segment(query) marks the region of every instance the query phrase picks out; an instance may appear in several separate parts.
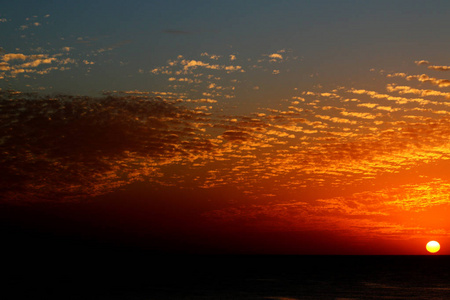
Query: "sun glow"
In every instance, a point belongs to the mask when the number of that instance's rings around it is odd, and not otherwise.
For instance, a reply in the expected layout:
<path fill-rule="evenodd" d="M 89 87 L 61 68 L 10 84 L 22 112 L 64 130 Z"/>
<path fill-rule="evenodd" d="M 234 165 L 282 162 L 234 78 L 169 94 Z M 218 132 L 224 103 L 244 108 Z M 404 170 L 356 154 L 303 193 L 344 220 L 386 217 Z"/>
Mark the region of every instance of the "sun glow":
<path fill-rule="evenodd" d="M 426 247 L 427 251 L 429 251 L 431 253 L 435 253 L 439 251 L 440 249 L 440 244 L 436 241 L 431 241 L 427 243 Z"/>

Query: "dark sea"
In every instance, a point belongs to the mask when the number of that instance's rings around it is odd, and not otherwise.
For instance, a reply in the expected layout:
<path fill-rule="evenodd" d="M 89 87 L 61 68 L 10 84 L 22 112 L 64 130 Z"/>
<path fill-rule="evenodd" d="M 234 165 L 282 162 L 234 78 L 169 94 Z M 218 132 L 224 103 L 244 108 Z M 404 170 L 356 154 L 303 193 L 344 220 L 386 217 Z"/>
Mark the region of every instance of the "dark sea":
<path fill-rule="evenodd" d="M 130 254 L 78 256 L 74 253 L 52 255 L 48 253 L 41 257 L 31 256 L 4 258 L 2 269 L 1 299 L 254 299 L 290 300 L 301 299 L 450 299 L 450 257 L 437 255 L 429 256 L 299 256 L 241 255 L 237 256 L 223 255 L 204 256 L 194 255 L 160 255 Z"/>

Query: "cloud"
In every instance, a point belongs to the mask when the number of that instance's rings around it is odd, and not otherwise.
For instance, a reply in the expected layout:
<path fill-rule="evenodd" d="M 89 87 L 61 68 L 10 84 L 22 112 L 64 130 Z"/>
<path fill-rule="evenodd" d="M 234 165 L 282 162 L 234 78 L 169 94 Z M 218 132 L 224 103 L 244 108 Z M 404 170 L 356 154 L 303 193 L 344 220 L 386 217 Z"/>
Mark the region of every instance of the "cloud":
<path fill-rule="evenodd" d="M 56 64 L 60 65 L 75 64 L 76 62 L 75 60 L 68 58 L 62 58 L 62 54 L 56 54 L 52 55 L 46 54 L 37 54 L 27 55 L 20 53 L 6 53 L 1 56 L 0 71 L 5 71 L 2 75 L 1 77 L 8 77 L 15 78 L 19 74 L 27 74 L 31 73 L 41 75 L 47 74 L 53 70 L 60 70 L 62 71 L 68 69 L 65 67 L 59 67 L 59 68 L 55 66 L 42 68 L 37 68 L 43 65 Z"/>
<path fill-rule="evenodd" d="M 98 99 L 83 97 L 68 97 L 39 98 L 34 95 L 18 94 L 12 103 L 3 92 L 1 102 L 4 114 L 1 145 L 3 155 L 0 164 L 3 169 L 1 191 L 4 199 L 19 200 L 33 199 L 37 197 L 50 198 L 68 198 L 86 195 L 100 194 L 146 176 L 156 176 L 161 165 L 189 157 L 194 158 L 202 153 L 211 153 L 212 144 L 194 134 L 201 131 L 192 126 L 192 122 L 202 120 L 204 113 L 179 108 L 168 102 L 150 98 L 138 100 L 126 97 L 107 97 Z"/>
<path fill-rule="evenodd" d="M 2 56 L 2 60 L 6 62 L 13 60 L 21 60 L 34 59 L 44 57 L 44 55 L 37 55 L 32 57 L 19 53 L 7 53 Z"/>
<path fill-rule="evenodd" d="M 283 56 L 281 54 L 277 53 L 274 53 L 269 55 L 268 54 L 269 58 L 276 59 L 281 59 L 279 60 L 283 59 Z"/>
<path fill-rule="evenodd" d="M 421 82 L 428 83 L 435 85 L 439 87 L 449 87 L 450 85 L 450 80 L 444 79 L 439 79 L 431 77 L 425 74 L 420 74 L 422 75 L 414 75 L 406 76 L 407 81 L 408 80 L 412 80 L 415 79 Z"/>
<path fill-rule="evenodd" d="M 429 69 L 440 71 L 450 71 L 450 66 L 441 66 L 431 65 L 433 66 L 428 66 L 428 70 Z"/>
<path fill-rule="evenodd" d="M 421 60 L 419 61 L 415 61 L 415 64 L 418 65 L 428 65 L 429 63 L 429 61 L 425 60 Z"/>
<path fill-rule="evenodd" d="M 201 56 L 205 56 L 209 58 L 210 59 L 217 60 L 221 58 L 222 57 L 221 55 L 209 54 L 206 52 L 200 54 Z"/>
<path fill-rule="evenodd" d="M 439 79 L 431 77 L 430 78 L 427 74 L 415 75 L 408 75 L 405 73 L 395 73 L 391 74 L 388 74 L 387 77 L 400 77 L 405 78 L 410 81 L 413 80 L 417 80 L 420 82 L 429 83 L 433 85 L 436 85 L 440 87 L 446 87 L 450 86 L 450 80 L 444 79 Z"/>
<path fill-rule="evenodd" d="M 211 54 L 207 52 L 202 52 L 199 58 L 188 58 L 180 55 L 174 59 L 168 61 L 166 65 L 153 68 L 149 71 L 156 76 L 165 77 L 170 84 L 168 88 L 173 91 L 180 90 L 184 88 L 190 91 L 201 91 L 203 97 L 219 99 L 230 99 L 235 97 L 235 91 L 237 86 L 240 82 L 238 78 L 231 79 L 226 74 L 239 73 L 245 73 L 246 71 L 243 66 L 230 63 L 228 59 L 222 59 L 227 55 Z M 211 60 L 205 60 L 206 57 Z M 198 95 L 193 96 L 198 98 Z"/>
<path fill-rule="evenodd" d="M 349 119 L 334 117 L 326 115 L 315 115 L 315 117 L 320 119 L 329 121 L 337 123 L 342 123 L 355 124 L 358 122 L 350 120 Z"/>
<path fill-rule="evenodd" d="M 377 116 L 370 113 L 356 112 L 351 112 L 343 111 L 339 113 L 344 116 L 348 116 L 353 117 L 365 119 L 373 119 L 377 118 Z"/>
<path fill-rule="evenodd" d="M 428 64 L 430 64 L 430 62 L 426 60 L 422 60 L 418 61 L 415 61 L 416 65 L 425 65 L 430 65 L 428 66 L 427 68 L 432 70 L 443 71 L 448 71 L 450 70 L 450 66 L 445 66 L 431 65 Z"/>
<path fill-rule="evenodd" d="M 241 131 L 233 131 L 229 130 L 231 131 L 226 131 L 222 134 L 223 138 L 229 141 L 234 142 L 238 142 L 247 141 L 251 137 L 249 133 Z"/>
<path fill-rule="evenodd" d="M 423 97 L 430 96 L 435 96 L 440 97 L 442 96 L 448 99 L 450 99 L 450 93 L 448 92 L 442 92 L 434 90 L 426 89 L 428 90 L 412 88 L 408 86 L 397 86 L 392 84 L 388 84 L 386 88 L 390 92 L 397 92 L 401 94 L 414 94 L 419 95 Z"/>
<path fill-rule="evenodd" d="M 50 64 L 58 59 L 54 58 L 37 59 L 30 62 L 25 63 L 20 65 L 19 67 L 26 68 L 36 67 L 42 64 Z"/>

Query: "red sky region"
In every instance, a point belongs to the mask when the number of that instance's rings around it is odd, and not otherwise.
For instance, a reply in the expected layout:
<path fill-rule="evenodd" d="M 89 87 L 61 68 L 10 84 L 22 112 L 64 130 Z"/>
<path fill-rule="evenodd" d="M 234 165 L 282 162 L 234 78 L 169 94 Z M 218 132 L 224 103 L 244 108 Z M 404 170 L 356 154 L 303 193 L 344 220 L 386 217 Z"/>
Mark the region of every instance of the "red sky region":
<path fill-rule="evenodd" d="M 288 229 L 282 229 L 260 224 L 284 222 L 267 216 L 225 223 L 206 217 L 203 213 L 219 208 L 230 207 L 224 190 L 209 193 L 201 192 L 186 198 L 186 191 L 162 190 L 156 193 L 147 186 L 138 184 L 128 188 L 123 192 L 101 197 L 82 203 L 43 203 L 24 206 L 2 205 L 2 235 L 5 241 L 5 251 L 28 252 L 30 247 L 39 252 L 66 253 L 78 252 L 84 254 L 89 251 L 139 250 L 149 254 L 181 254 L 185 253 L 218 254 L 348 254 L 356 255 L 367 254 L 426 254 L 425 245 L 427 238 L 417 237 L 362 236 L 356 232 L 340 232 L 331 228 Z M 446 254 L 447 239 L 440 237 L 441 249 L 440 254 Z M 218 198 L 216 203 L 212 203 L 210 196 Z"/>

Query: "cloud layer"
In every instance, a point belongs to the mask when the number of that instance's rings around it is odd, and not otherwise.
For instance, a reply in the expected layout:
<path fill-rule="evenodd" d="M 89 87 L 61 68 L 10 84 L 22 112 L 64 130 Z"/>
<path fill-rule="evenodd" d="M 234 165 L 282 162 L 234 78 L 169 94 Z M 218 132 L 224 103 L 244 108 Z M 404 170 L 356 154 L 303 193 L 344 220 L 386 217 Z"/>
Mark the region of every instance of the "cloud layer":
<path fill-rule="evenodd" d="M 214 210 L 204 216 L 222 224 L 240 223 L 253 230 L 289 231 L 322 228 L 348 235 L 385 237 L 420 236 L 431 229 L 438 234 L 447 234 L 449 229 L 444 223 L 434 224 L 428 219 L 419 218 L 417 213 L 427 214 L 439 207 L 448 207 L 448 176 L 423 171 L 438 165 L 445 165 L 450 158 L 450 104 L 449 79 L 435 74 L 409 74 L 402 72 L 380 75 L 380 80 L 389 80 L 382 90 L 340 86 L 330 89 L 319 87 L 308 90 L 295 88 L 273 106 L 262 106 L 249 114 L 227 108 L 228 101 L 246 92 L 253 96 L 265 89 L 264 82 L 250 84 L 243 75 L 254 71 L 272 75 L 285 72 L 285 64 L 297 60 L 288 51 L 282 50 L 274 53 L 261 55 L 252 65 L 242 63 L 245 59 L 236 54 L 212 54 L 205 52 L 198 58 L 188 58 L 181 55 L 163 65 L 147 72 L 168 84 L 163 92 L 134 90 L 105 92 L 105 97 L 40 96 L 10 91 L 1 93 L 1 142 L 3 178 L 1 190 L 3 201 L 71 201 L 113 192 L 134 182 L 143 181 L 162 186 L 172 186 L 186 191 L 231 188 L 239 190 L 252 204 L 235 203 L 232 209 Z M 65 60 L 60 56 L 7 53 L 2 56 L 2 71 L 11 75 L 21 69 L 36 72 L 37 68 L 49 64 L 63 65 Z M 430 64 L 426 61 L 417 61 L 417 69 Z M 393 185 L 388 184 L 384 178 L 390 178 Z"/>

